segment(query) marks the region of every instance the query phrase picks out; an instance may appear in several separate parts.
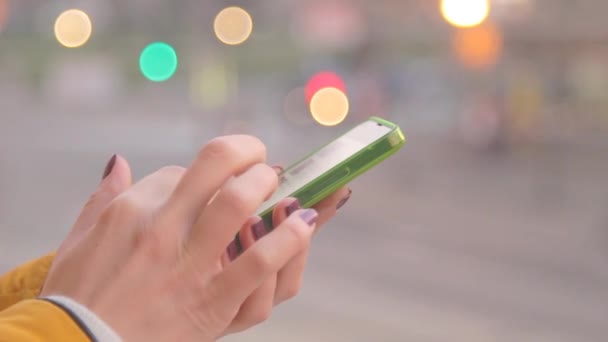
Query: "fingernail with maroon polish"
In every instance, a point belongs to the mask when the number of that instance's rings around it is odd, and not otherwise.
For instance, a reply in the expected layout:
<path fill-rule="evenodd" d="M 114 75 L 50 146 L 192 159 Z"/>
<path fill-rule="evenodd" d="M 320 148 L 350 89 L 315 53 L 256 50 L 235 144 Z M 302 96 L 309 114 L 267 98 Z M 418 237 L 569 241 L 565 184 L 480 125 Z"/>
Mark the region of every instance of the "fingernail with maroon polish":
<path fill-rule="evenodd" d="M 282 166 L 278 165 L 273 165 L 272 167 L 275 171 L 277 174 L 281 174 L 284 170 L 284 168 Z"/>
<path fill-rule="evenodd" d="M 348 200 L 349 200 L 352 193 L 352 191 L 350 188 L 349 191 L 348 195 L 339 201 L 336 207 L 336 209 L 339 209 L 345 205 Z"/>
<path fill-rule="evenodd" d="M 103 177 L 102 175 L 102 180 L 104 179 L 111 173 L 116 161 L 116 154 L 114 154 L 110 159 L 107 164 L 104 170 Z"/>
<path fill-rule="evenodd" d="M 261 220 L 251 226 L 251 231 L 253 236 L 256 241 L 266 235 L 268 231 L 267 230 L 263 220 Z"/>
<path fill-rule="evenodd" d="M 311 226 L 315 223 L 318 216 L 318 214 L 316 210 L 312 209 L 306 209 L 302 211 L 301 211 L 299 215 L 302 220 L 306 222 L 309 226 Z"/>
<path fill-rule="evenodd" d="M 289 216 L 294 212 L 299 209 L 300 209 L 300 204 L 298 199 L 294 199 L 294 201 L 292 202 L 285 208 L 286 216 Z"/>
<path fill-rule="evenodd" d="M 231 261 L 235 260 L 239 253 L 238 252 L 238 248 L 236 244 L 236 241 L 232 241 L 228 247 L 227 248 L 227 252 L 228 256 Z"/>

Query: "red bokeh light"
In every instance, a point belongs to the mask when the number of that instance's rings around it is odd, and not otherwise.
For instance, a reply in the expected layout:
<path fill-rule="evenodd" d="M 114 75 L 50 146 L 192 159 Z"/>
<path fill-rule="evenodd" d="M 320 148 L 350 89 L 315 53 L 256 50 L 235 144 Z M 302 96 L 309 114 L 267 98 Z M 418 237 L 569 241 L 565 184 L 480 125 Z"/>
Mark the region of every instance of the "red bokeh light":
<path fill-rule="evenodd" d="M 307 84 L 305 88 L 305 94 L 306 102 L 310 105 L 310 102 L 315 93 L 321 89 L 331 87 L 336 88 L 340 90 L 346 94 L 346 87 L 344 82 L 340 76 L 332 72 L 326 71 L 324 72 L 320 72 L 311 77 Z"/>
<path fill-rule="evenodd" d="M 8 1 L 6 0 L 0 0 L 0 30 L 1 32 L 6 22 L 8 15 L 9 8 L 8 7 Z"/>

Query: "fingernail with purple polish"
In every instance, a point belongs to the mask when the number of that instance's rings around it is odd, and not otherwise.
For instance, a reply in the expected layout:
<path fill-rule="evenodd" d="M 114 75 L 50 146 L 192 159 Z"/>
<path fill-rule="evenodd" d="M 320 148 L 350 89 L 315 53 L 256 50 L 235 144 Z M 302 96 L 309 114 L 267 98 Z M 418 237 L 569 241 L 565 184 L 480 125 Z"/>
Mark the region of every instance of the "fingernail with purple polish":
<path fill-rule="evenodd" d="M 296 199 L 285 208 L 286 216 L 289 216 L 294 212 L 299 209 L 300 209 L 300 204 L 298 199 Z"/>
<path fill-rule="evenodd" d="M 352 190 L 349 189 L 349 192 L 347 196 L 338 202 L 336 209 L 339 209 L 345 205 L 348 200 L 349 200 L 352 193 Z"/>
<path fill-rule="evenodd" d="M 227 248 L 227 252 L 228 256 L 231 261 L 235 260 L 239 253 L 238 252 L 238 248 L 236 244 L 236 241 L 232 241 L 228 247 Z"/>
<path fill-rule="evenodd" d="M 267 230 L 263 220 L 261 220 L 251 226 L 252 235 L 256 241 L 258 240 L 267 234 Z"/>
<path fill-rule="evenodd" d="M 103 173 L 102 180 L 106 178 L 111 172 L 115 164 L 116 158 L 116 154 L 114 154 L 107 163 Z"/>
<path fill-rule="evenodd" d="M 309 226 L 311 226 L 316 222 L 318 215 L 317 211 L 313 209 L 306 209 L 302 211 L 301 211 L 299 215 L 302 220 L 306 222 Z"/>

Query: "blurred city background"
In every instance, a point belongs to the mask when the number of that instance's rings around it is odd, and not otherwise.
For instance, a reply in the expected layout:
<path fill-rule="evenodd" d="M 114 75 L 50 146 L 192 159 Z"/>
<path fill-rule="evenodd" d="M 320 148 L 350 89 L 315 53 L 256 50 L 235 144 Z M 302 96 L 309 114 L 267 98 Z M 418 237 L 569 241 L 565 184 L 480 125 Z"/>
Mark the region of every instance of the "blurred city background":
<path fill-rule="evenodd" d="M 600 0 L 305 0 L 260 1 L 60 0 L 0 0 L 0 272 L 57 247 L 99 179 L 106 161 L 115 152 L 128 158 L 137 179 L 167 164 L 187 165 L 201 145 L 214 136 L 231 133 L 255 134 L 268 145 L 270 162 L 286 165 L 373 114 L 398 122 L 409 139 L 402 152 L 353 183 L 353 196 L 337 218 L 316 238 L 301 295 L 278 308 L 268 322 L 228 341 L 604 341 L 608 335 L 608 47 L 607 2 Z"/>

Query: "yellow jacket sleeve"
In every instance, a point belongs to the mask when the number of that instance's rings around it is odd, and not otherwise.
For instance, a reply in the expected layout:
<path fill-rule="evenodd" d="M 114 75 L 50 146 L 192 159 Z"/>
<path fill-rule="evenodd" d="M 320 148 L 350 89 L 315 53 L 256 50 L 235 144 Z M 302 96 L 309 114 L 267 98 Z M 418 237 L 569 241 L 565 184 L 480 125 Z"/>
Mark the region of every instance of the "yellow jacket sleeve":
<path fill-rule="evenodd" d="M 20 302 L 0 312 L 0 342 L 45 342 L 50 341 L 73 342 L 90 342 L 91 340 L 74 320 L 62 308 L 44 300 L 27 299 Z"/>
<path fill-rule="evenodd" d="M 22 265 L 0 277 L 0 311 L 24 299 L 31 299 L 37 297 L 39 294 L 55 255 L 56 254 L 52 253 Z"/>

